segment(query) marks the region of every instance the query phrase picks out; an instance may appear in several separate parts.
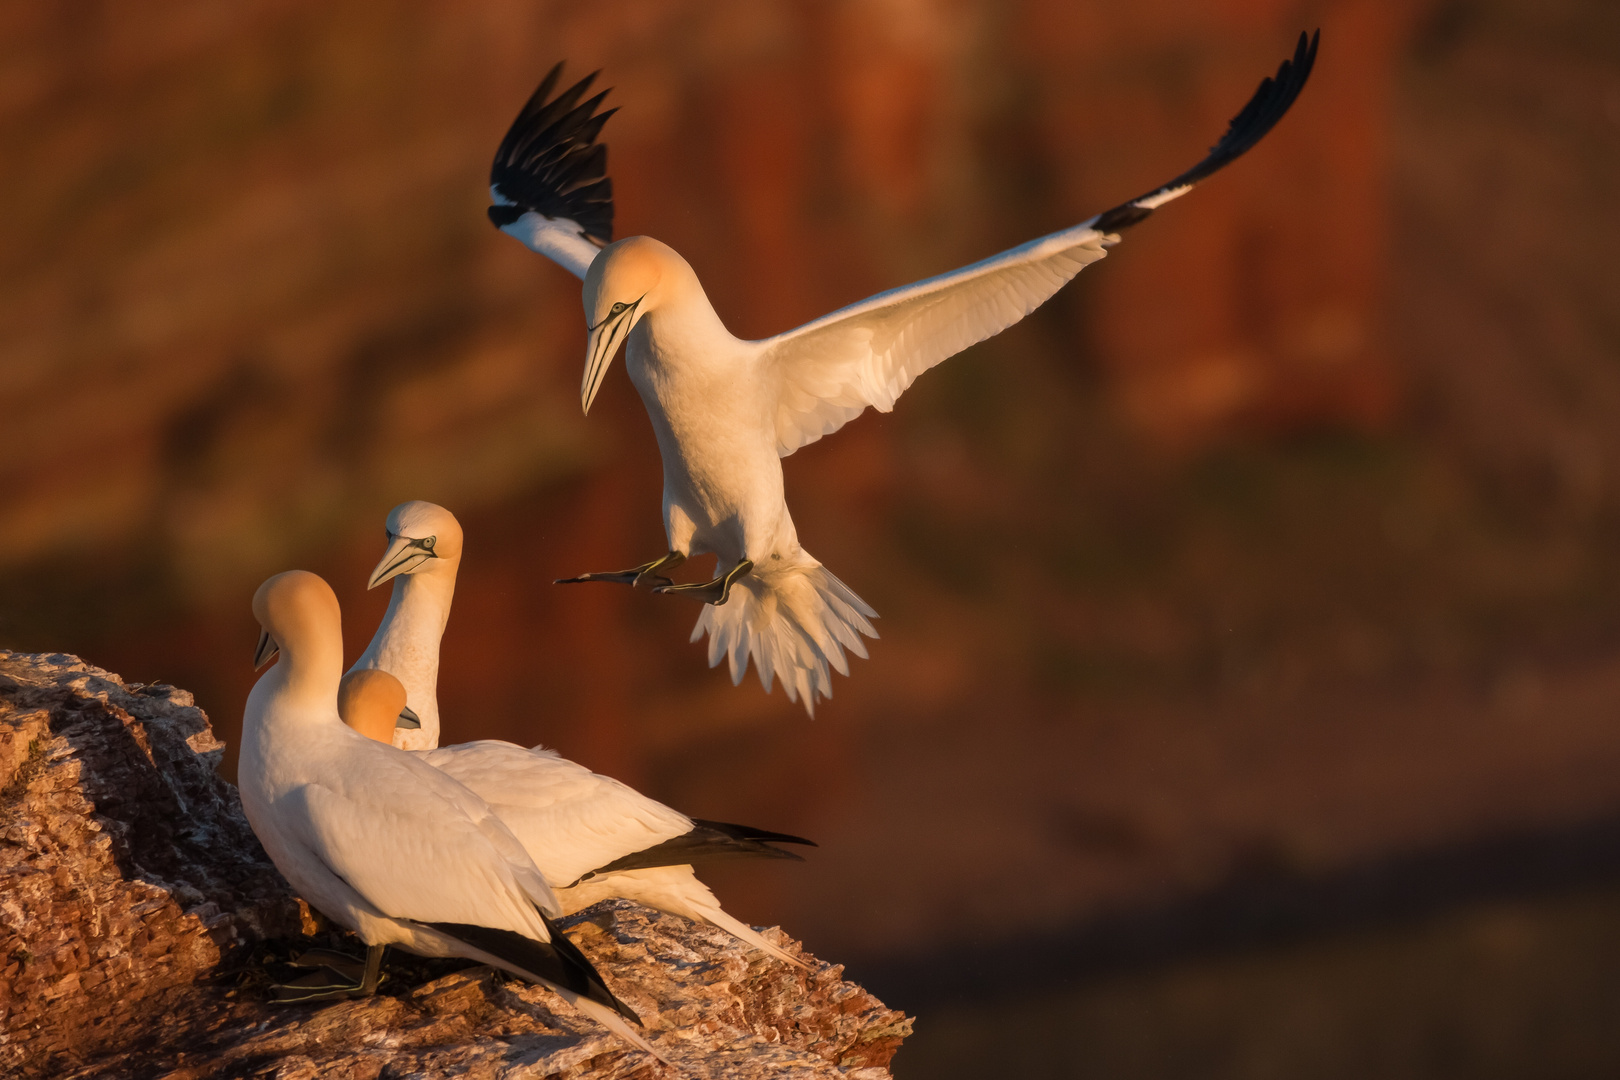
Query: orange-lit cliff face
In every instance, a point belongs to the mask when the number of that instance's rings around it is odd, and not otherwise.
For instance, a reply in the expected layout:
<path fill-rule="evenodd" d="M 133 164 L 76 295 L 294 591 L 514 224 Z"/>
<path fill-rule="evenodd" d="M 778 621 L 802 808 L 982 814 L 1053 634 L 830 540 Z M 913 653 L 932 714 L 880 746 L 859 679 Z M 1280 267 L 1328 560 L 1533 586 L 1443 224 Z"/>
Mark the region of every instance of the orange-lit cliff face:
<path fill-rule="evenodd" d="M 730 876 L 740 911 L 861 947 L 937 938 L 958 914 L 939 879 L 961 864 L 989 877 L 1035 863 L 1050 867 L 1026 914 L 1060 922 L 1099 902 L 1209 883 L 1252 857 L 1327 862 L 1473 826 L 1489 771 L 1522 756 L 1510 728 L 1492 729 L 1461 764 L 1444 748 L 1472 722 L 1465 686 L 1528 639 L 1589 651 L 1609 621 L 1566 597 L 1610 597 L 1597 542 L 1613 448 L 1593 434 L 1583 508 L 1553 500 L 1534 537 L 1490 525 L 1495 490 L 1469 471 L 1496 433 L 1466 434 L 1486 406 L 1450 407 L 1464 361 L 1410 300 L 1457 281 L 1445 319 L 1471 325 L 1488 284 L 1416 263 L 1391 223 L 1439 220 L 1449 107 L 1485 84 L 1517 25 L 1506 15 L 1438 31 L 1393 0 L 1278 2 L 762 4 L 217 4 L 16 6 L 0 36 L 0 343 L 7 460 L 0 492 L 0 636 L 17 648 L 74 648 L 128 676 L 191 687 L 229 740 L 251 677 L 249 595 L 267 574 L 302 565 L 332 580 L 357 654 L 386 601 L 362 591 L 389 506 L 411 497 L 449 505 L 468 533 L 440 687 L 447 737 L 544 741 L 695 813 L 808 833 L 828 841 L 814 872 Z M 552 61 L 605 72 L 618 235 L 655 234 L 688 257 L 733 332 L 756 337 L 1077 221 L 1193 164 L 1302 29 L 1320 24 L 1323 58 L 1296 110 L 1251 156 L 1143 226 L 1027 322 L 926 375 L 891 416 L 870 415 L 786 461 L 789 496 L 805 545 L 880 610 L 882 639 L 812 724 L 782 698 L 704 669 L 688 602 L 606 587 L 553 587 L 555 576 L 633 565 L 662 551 L 657 454 L 640 404 L 617 364 L 587 422 L 577 411 L 584 333 L 577 281 L 489 227 L 483 213 L 488 159 L 512 115 Z M 859 926 L 836 915 L 841 888 L 890 862 L 899 869 L 893 909 Z M 1599 797 L 1578 784 L 1550 804 L 1524 779 L 1526 813 L 1574 813 Z M 1611 753 L 1596 727 L 1578 727 L 1548 764 Z M 1388 778 L 1379 814 L 1356 818 L 1366 775 Z M 1504 374 L 1493 402 L 1542 400 Z M 1435 226 L 1459 263 L 1470 261 L 1467 236 Z M 1345 695 L 1385 695 L 1375 723 Z M 1426 336 L 1421 358 L 1395 340 L 1394 326 Z M 1443 697 L 1444 709 L 1409 704 L 1413 686 Z"/>

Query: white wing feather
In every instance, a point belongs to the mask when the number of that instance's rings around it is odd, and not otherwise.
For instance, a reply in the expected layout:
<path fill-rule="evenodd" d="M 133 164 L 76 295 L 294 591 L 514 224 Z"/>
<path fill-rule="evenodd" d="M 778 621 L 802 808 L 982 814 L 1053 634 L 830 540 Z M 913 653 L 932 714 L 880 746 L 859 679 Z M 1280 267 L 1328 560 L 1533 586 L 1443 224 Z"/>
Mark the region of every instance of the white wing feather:
<path fill-rule="evenodd" d="M 369 755 L 364 775 L 307 783 L 288 793 L 282 811 L 284 824 L 329 868 L 373 906 L 393 917 L 420 922 L 459 922 L 510 930 L 546 942 L 550 937 L 534 905 L 553 915 L 561 908 L 517 839 L 483 801 L 453 780 L 411 759 L 406 752 L 378 746 L 382 754 Z M 388 799 L 377 799 L 377 793 L 391 793 Z"/>
<path fill-rule="evenodd" d="M 581 226 L 567 218 L 549 218 L 531 209 L 513 223 L 501 227 L 501 231 L 516 238 L 531 250 L 545 256 L 583 280 L 592 261 L 601 250 L 601 246 L 587 237 Z M 514 205 L 492 186 L 491 195 L 496 205 Z"/>
<path fill-rule="evenodd" d="M 420 757 L 481 796 L 514 834 L 552 885 L 562 886 L 621 857 L 685 834 L 693 828 L 691 819 L 609 777 L 601 776 L 544 748 L 527 749 L 504 741 L 482 740 L 423 752 Z"/>
<path fill-rule="evenodd" d="M 1067 230 L 1051 234 L 959 270 L 869 298 L 779 336 L 759 342 L 763 378 L 778 378 L 775 426 L 780 456 L 836 430 L 870 405 L 886 412 L 919 374 L 966 347 L 1002 331 L 1038 307 L 1118 239 L 1117 230 L 1136 223 L 1253 147 L 1290 108 L 1313 69 L 1319 36 L 1300 33 L 1293 57 L 1280 65 L 1274 78 L 1266 78 L 1202 162 L 1156 189 Z"/>
<path fill-rule="evenodd" d="M 832 432 L 870 406 L 886 412 L 921 373 L 958 352 L 1009 327 L 1042 304 L 1087 265 L 1102 258 L 1117 236 L 1100 233 L 1086 223 L 1027 243 L 955 271 L 870 297 L 791 331 L 760 342 L 762 377 L 779 379 L 775 424 L 778 453 L 784 457 Z"/>

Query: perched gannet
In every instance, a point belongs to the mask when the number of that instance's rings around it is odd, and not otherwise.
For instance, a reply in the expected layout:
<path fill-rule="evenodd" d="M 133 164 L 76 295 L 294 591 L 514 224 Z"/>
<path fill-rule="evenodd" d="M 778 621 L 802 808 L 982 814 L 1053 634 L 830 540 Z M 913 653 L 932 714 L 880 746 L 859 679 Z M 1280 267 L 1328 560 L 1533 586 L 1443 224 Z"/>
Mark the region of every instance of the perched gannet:
<path fill-rule="evenodd" d="M 338 602 L 330 587 L 314 573 L 293 570 L 268 579 L 254 595 L 253 610 L 262 630 L 255 656 L 256 668 L 280 652 L 281 660 L 255 684 L 246 704 L 239 771 L 241 800 L 249 822 L 276 866 L 306 901 L 359 936 L 369 947 L 363 976 L 348 986 L 330 983 L 305 998 L 374 992 L 383 946 L 394 944 L 421 955 L 467 957 L 545 985 L 640 1049 L 652 1049 L 625 1021 L 641 1022 L 613 995 L 589 961 L 550 921 L 561 912 L 557 899 L 516 838 L 477 795 L 414 756 L 366 738 L 344 726 L 336 712 L 343 653 Z"/>
<path fill-rule="evenodd" d="M 395 746 L 409 750 L 428 750 L 439 744 L 440 722 L 436 699 L 439 641 L 448 620 L 463 543 L 462 529 L 453 515 L 433 503 L 414 501 L 395 506 L 386 519 L 387 548 L 368 582 L 368 589 L 387 581 L 394 580 L 388 610 L 375 636 L 350 670 L 382 669 L 391 672 L 405 684 L 411 703 L 402 713 L 392 739 Z"/>
<path fill-rule="evenodd" d="M 485 740 L 420 752 L 423 759 L 479 793 L 524 846 L 553 887 L 563 916 L 607 898 L 626 898 L 723 929 L 768 954 L 804 969 L 808 966 L 726 912 L 684 859 L 729 854 L 793 858 L 763 841 L 804 842 L 785 835 L 694 822 L 609 777 L 598 775 L 543 748 L 526 749 L 506 741 Z M 340 716 L 356 731 L 387 743 L 407 694 L 401 682 L 382 670 L 363 670 L 345 675 L 339 697 Z M 604 862 L 605 854 L 625 852 Z"/>
<path fill-rule="evenodd" d="M 505 741 L 485 740 L 419 751 L 422 758 L 479 794 L 518 838 L 555 891 L 562 914 L 571 914 L 604 898 L 621 897 L 716 926 L 771 955 L 800 967 L 805 965 L 726 912 L 690 866 L 693 860 L 730 856 L 798 859 L 772 843 L 811 844 L 799 837 L 725 823 L 691 819 L 612 778 L 595 773 L 542 747 L 527 749 Z M 453 595 L 462 532 L 452 513 L 434 504 L 410 501 L 388 514 L 389 546 L 371 579 L 371 587 L 396 578 L 392 600 L 367 654 L 383 658 L 377 669 L 356 665 L 342 681 L 338 706 L 345 722 L 375 739 L 399 738 L 395 717 L 413 710 L 425 720 L 438 715 L 435 693 L 440 643 Z M 454 536 L 453 550 L 443 543 L 428 546 L 438 557 L 403 557 L 405 535 L 421 537 L 430 527 L 438 537 Z M 418 577 L 436 579 L 434 588 L 417 589 L 409 582 Z"/>
<path fill-rule="evenodd" d="M 581 397 L 587 412 L 618 347 L 626 341 L 626 368 L 648 411 L 663 457 L 667 555 L 630 570 L 565 579 L 653 585 L 656 592 L 681 593 L 707 602 L 691 640 L 708 633 L 710 666 L 728 655 L 733 682 L 740 682 L 752 656 L 766 691 L 779 674 L 791 701 L 802 694 L 807 711 L 831 691 L 829 668 L 848 674 L 844 648 L 863 658 L 875 611 L 801 548 L 784 500 L 780 458 L 840 428 L 869 406 L 885 412 L 924 370 L 1021 320 L 1120 239 L 1120 233 L 1251 148 L 1291 106 L 1312 70 L 1318 39 L 1301 34 L 1294 56 L 1265 81 L 1203 161 L 1168 183 L 1082 223 L 949 273 L 879 294 L 780 335 L 752 342 L 733 337 L 721 322 L 694 271 L 676 251 L 649 237 L 631 237 L 592 251 L 612 234 L 603 148 L 591 145 L 609 114 L 591 116 L 602 95 L 578 105 L 589 79 L 547 104 L 555 69 L 521 113 L 497 152 L 491 175 L 491 218 L 497 226 L 584 277 L 583 300 L 588 337 Z M 666 574 L 697 553 L 716 555 L 716 577 L 707 583 L 674 585 Z"/>

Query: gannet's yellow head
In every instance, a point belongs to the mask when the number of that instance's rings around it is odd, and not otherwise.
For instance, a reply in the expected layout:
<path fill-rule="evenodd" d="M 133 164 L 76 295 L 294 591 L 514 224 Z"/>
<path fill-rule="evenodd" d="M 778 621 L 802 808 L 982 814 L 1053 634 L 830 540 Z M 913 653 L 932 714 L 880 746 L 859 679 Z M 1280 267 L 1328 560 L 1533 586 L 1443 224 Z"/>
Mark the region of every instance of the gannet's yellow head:
<path fill-rule="evenodd" d="M 587 271 L 582 294 L 588 330 L 587 357 L 581 393 L 583 409 L 587 414 L 611 360 L 633 327 L 664 300 L 668 285 L 677 278 L 679 269 L 690 271 L 682 257 L 667 245 L 649 237 L 635 235 L 610 244 L 595 257 Z"/>
<path fill-rule="evenodd" d="M 338 693 L 338 712 L 344 723 L 366 737 L 391 745 L 398 718 L 406 712 L 407 690 L 394 675 L 379 669 L 363 669 L 350 672 L 341 681 Z"/>
<path fill-rule="evenodd" d="M 291 656 L 307 647 L 318 648 L 335 642 L 341 658 L 341 614 L 337 598 L 328 584 L 320 577 L 307 571 L 293 570 L 273 576 L 262 584 L 253 597 L 252 610 L 262 630 L 254 656 L 255 671 L 284 649 Z"/>
<path fill-rule="evenodd" d="M 422 501 L 411 501 L 395 506 L 386 520 L 387 548 L 368 581 L 368 590 L 401 574 L 414 573 L 427 568 L 447 567 L 453 570 L 462 551 L 463 533 L 454 515 L 438 505 Z"/>

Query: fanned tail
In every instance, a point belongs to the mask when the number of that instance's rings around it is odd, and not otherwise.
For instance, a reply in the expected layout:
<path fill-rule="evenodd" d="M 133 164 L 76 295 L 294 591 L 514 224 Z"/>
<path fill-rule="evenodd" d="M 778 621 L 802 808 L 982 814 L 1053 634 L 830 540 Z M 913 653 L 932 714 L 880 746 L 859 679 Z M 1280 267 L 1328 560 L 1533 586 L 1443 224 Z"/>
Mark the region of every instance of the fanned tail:
<path fill-rule="evenodd" d="M 722 606 L 707 605 L 699 616 L 690 640 L 696 642 L 709 633 L 709 666 L 716 666 L 728 656 L 733 684 L 741 683 L 751 657 L 765 691 L 769 692 L 779 676 L 790 701 L 801 700 L 812 718 L 817 701 L 832 696 L 830 669 L 847 676 L 849 672 L 845 649 L 863 659 L 869 656 L 861 635 L 876 639 L 879 635 L 869 620 L 878 616 L 869 605 L 808 554 L 801 553 L 801 559 L 787 566 L 756 567 L 733 583 L 728 601 Z"/>

